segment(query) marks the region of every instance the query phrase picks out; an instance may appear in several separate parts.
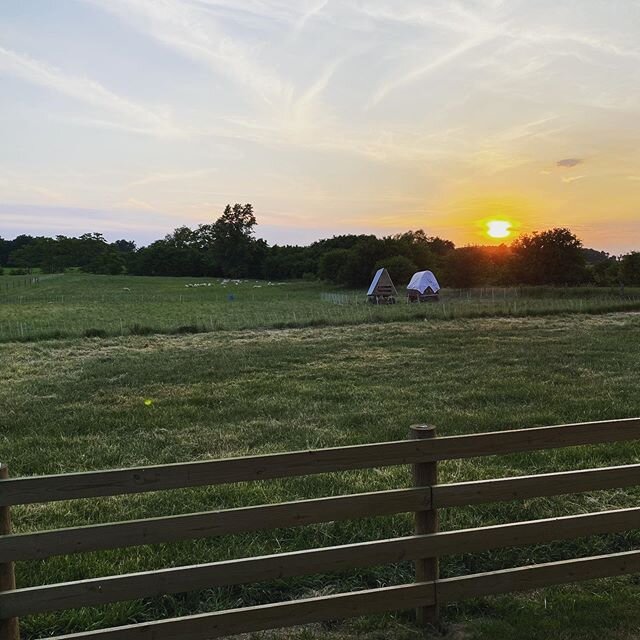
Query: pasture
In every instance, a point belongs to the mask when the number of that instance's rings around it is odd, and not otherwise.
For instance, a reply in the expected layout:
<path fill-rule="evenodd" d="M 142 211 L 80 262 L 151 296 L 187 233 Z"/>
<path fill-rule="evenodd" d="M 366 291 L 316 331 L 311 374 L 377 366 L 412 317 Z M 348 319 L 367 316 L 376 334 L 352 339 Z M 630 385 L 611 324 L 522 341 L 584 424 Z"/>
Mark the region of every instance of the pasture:
<path fill-rule="evenodd" d="M 365 291 L 346 291 L 314 282 L 223 281 L 219 279 L 109 276 L 68 273 L 39 276 L 37 285 L 30 285 L 28 277 L 0 276 L 0 341 L 163 333 L 172 334 L 248 329 L 276 329 L 321 326 L 336 326 L 401 321 L 433 321 L 488 317 L 526 317 L 570 313 L 595 313 L 640 310 L 640 289 L 568 288 L 493 288 L 469 290 L 443 290 L 440 304 L 407 305 L 403 301 L 403 289 L 399 288 L 401 299 L 398 304 L 382 308 L 365 303 Z"/>
<path fill-rule="evenodd" d="M 640 303 L 629 293 L 570 290 L 493 294 L 444 292 L 444 305 L 398 305 L 386 308 L 326 302 L 320 295 L 328 289 L 312 283 L 244 283 L 238 286 L 184 287 L 193 280 L 89 276 L 76 274 L 41 279 L 40 286 L 0 294 L 0 458 L 9 464 L 13 476 L 151 464 L 401 439 L 412 422 L 431 422 L 444 435 L 640 415 L 638 379 Z M 640 596 L 635 578 L 626 577 L 451 605 L 442 611 L 449 638 L 483 640 L 634 638 L 640 623 Z M 18 564 L 20 586 L 405 535 L 411 533 L 412 517 L 401 515 L 62 557 Z M 396 467 L 296 479 L 22 507 L 14 511 L 17 528 L 22 531 L 410 486 L 409 470 Z M 413 574 L 410 562 L 389 567 L 227 588 L 27 618 L 22 622 L 26 639 L 84 629 L 331 592 L 402 583 Z M 640 462 L 640 442 L 448 462 L 441 466 L 442 482 L 449 482 Z M 637 506 L 640 489 L 633 488 L 442 511 L 442 530 Z M 536 562 L 638 548 L 640 534 L 635 532 L 442 559 L 442 575 L 449 576 Z M 422 637 L 407 614 L 394 614 L 264 635 L 298 640 L 319 638 L 404 640 Z M 90 328 L 103 329 L 105 338 L 81 337 Z"/>

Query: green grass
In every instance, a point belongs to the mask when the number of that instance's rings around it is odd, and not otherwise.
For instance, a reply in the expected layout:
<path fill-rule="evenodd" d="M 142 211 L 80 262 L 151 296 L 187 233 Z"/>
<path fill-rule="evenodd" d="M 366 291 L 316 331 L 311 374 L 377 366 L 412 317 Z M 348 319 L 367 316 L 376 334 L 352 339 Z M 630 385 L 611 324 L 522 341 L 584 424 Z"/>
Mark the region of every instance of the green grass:
<path fill-rule="evenodd" d="M 622 294 L 618 289 L 578 288 L 554 288 L 486 289 L 470 291 L 444 290 L 439 304 L 407 305 L 403 300 L 394 306 L 378 307 L 365 303 L 365 291 L 339 292 L 336 297 L 348 304 L 335 304 L 322 298 L 328 293 L 335 295 L 338 290 L 318 283 L 297 282 L 275 283 L 254 280 L 223 284 L 221 280 L 198 278 L 158 278 L 123 276 L 97 276 L 74 272 L 66 274 L 40 275 L 37 286 L 30 284 L 30 279 L 12 276 L 0 277 L 0 342 L 23 341 L 70 337 L 97 337 L 152 333 L 175 334 L 210 332 L 244 329 L 355 325 L 402 321 L 433 321 L 502 316 L 519 317 L 573 313 L 604 313 L 613 311 L 640 310 L 640 289 L 628 289 Z M 190 287 L 186 285 L 206 283 L 211 286 Z"/>
<path fill-rule="evenodd" d="M 640 415 L 637 371 L 640 354 L 640 315 L 629 313 L 589 315 L 577 314 L 527 318 L 458 319 L 275 330 L 251 329 L 188 335 L 155 335 L 0 343 L 0 459 L 9 463 L 14 476 L 170 462 L 390 440 L 405 437 L 410 423 L 435 423 L 442 435 Z M 628 577 L 454 604 L 443 610 L 450 639 L 632 638 L 640 625 L 638 581 Z M 19 586 L 23 586 L 403 535 L 411 533 L 411 517 L 405 515 L 78 555 L 17 564 Z M 304 478 L 15 508 L 16 529 L 23 531 L 407 486 L 411 483 L 407 468 L 391 468 Z M 22 622 L 25 638 L 332 592 L 407 582 L 413 578 L 410 564 L 221 589 L 27 618 Z M 639 462 L 640 447 L 629 443 L 442 463 L 443 482 Z M 639 492 L 636 488 L 442 511 L 443 530 L 638 505 Z M 640 540 L 638 532 L 444 558 L 441 572 L 446 576 L 635 548 Z M 406 613 L 267 634 L 279 638 L 388 638 L 395 640 L 421 637 Z M 287 313 L 294 312 L 293 294 L 300 296 L 300 306 L 319 304 L 320 287 L 303 283 L 256 289 L 255 297 L 289 295 Z M 48 295 L 87 295 L 85 275 L 50 279 Z M 96 280 L 93 295 L 101 296 L 100 286 L 115 288 L 118 279 Z M 168 281 L 153 283 L 159 290 L 174 284 Z M 46 279 L 32 295 L 42 295 Z"/>

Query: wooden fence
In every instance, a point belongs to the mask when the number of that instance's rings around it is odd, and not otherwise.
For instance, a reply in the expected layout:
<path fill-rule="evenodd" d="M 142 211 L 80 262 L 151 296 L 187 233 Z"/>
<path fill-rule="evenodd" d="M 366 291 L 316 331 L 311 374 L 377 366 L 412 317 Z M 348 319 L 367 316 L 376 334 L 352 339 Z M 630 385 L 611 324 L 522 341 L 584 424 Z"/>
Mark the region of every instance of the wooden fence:
<path fill-rule="evenodd" d="M 436 622 L 439 605 L 458 600 L 589 579 L 640 572 L 640 551 L 611 554 L 443 579 L 438 578 L 438 557 L 640 528 L 640 507 L 444 532 L 438 531 L 437 509 L 640 485 L 640 464 L 449 484 L 438 484 L 438 461 L 640 439 L 640 418 L 445 437 L 435 437 L 434 427 L 412 426 L 409 439 L 403 441 L 158 466 L 34 477 L 8 478 L 7 466 L 0 467 L 0 640 L 18 640 L 20 616 L 90 606 L 222 586 L 394 563 L 409 560 L 416 562 L 414 583 L 174 618 L 61 636 L 57 639 L 134 640 L 150 637 L 154 640 L 203 639 L 394 610 L 416 608 L 419 623 Z M 416 535 L 352 544 L 24 588 L 15 588 L 14 562 L 60 555 L 213 536 L 404 512 L 415 512 Z M 413 464 L 414 486 L 409 488 L 36 532 L 11 534 L 10 506 L 298 476 L 406 464 Z"/>

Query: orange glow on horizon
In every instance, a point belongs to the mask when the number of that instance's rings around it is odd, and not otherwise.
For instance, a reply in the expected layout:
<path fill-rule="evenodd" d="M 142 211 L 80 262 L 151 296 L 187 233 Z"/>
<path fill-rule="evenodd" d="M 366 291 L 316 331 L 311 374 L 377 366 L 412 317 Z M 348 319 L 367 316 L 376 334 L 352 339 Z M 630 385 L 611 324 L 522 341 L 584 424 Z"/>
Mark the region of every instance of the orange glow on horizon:
<path fill-rule="evenodd" d="M 443 208 L 449 212 L 449 226 L 455 225 L 458 234 L 452 239 L 459 245 L 469 244 L 474 245 L 482 244 L 493 245 L 510 243 L 523 232 L 535 227 L 539 218 L 539 212 L 545 210 L 547 206 L 536 193 L 530 193 L 524 190 L 518 192 L 480 191 L 477 187 L 475 193 L 466 194 L 461 191 L 443 200 Z M 468 186 L 467 191 L 472 189 Z"/>

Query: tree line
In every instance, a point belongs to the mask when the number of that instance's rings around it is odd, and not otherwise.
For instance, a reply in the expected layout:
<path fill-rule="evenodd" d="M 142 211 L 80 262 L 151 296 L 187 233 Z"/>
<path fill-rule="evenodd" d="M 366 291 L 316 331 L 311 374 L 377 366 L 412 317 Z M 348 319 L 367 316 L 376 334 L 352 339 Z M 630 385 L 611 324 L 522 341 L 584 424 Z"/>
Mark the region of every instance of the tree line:
<path fill-rule="evenodd" d="M 415 271 L 427 269 L 433 271 L 444 286 L 467 288 L 484 286 L 535 285 L 570 285 L 593 284 L 603 286 L 640 285 L 640 251 L 617 257 L 584 247 L 576 235 L 566 228 L 558 228 L 521 235 L 509 245 L 456 247 L 452 241 L 428 235 L 421 230 L 382 237 L 348 234 L 317 241 L 307 246 L 273 245 L 255 237 L 257 221 L 251 204 L 234 204 L 226 207 L 222 215 L 212 223 L 200 225 L 194 229 L 184 226 L 145 247 L 137 248 L 134 242 L 123 239 L 110 243 L 99 233 L 88 233 L 77 237 L 57 236 L 53 238 L 20 235 L 12 240 L 0 239 L 0 268 L 9 267 L 27 272 L 33 268 L 48 273 L 61 272 L 70 268 L 78 268 L 90 273 L 115 275 L 125 273 L 134 275 L 285 279 L 317 279 L 353 288 L 367 286 L 374 272 L 381 267 L 386 267 L 397 285 L 404 285 Z"/>

